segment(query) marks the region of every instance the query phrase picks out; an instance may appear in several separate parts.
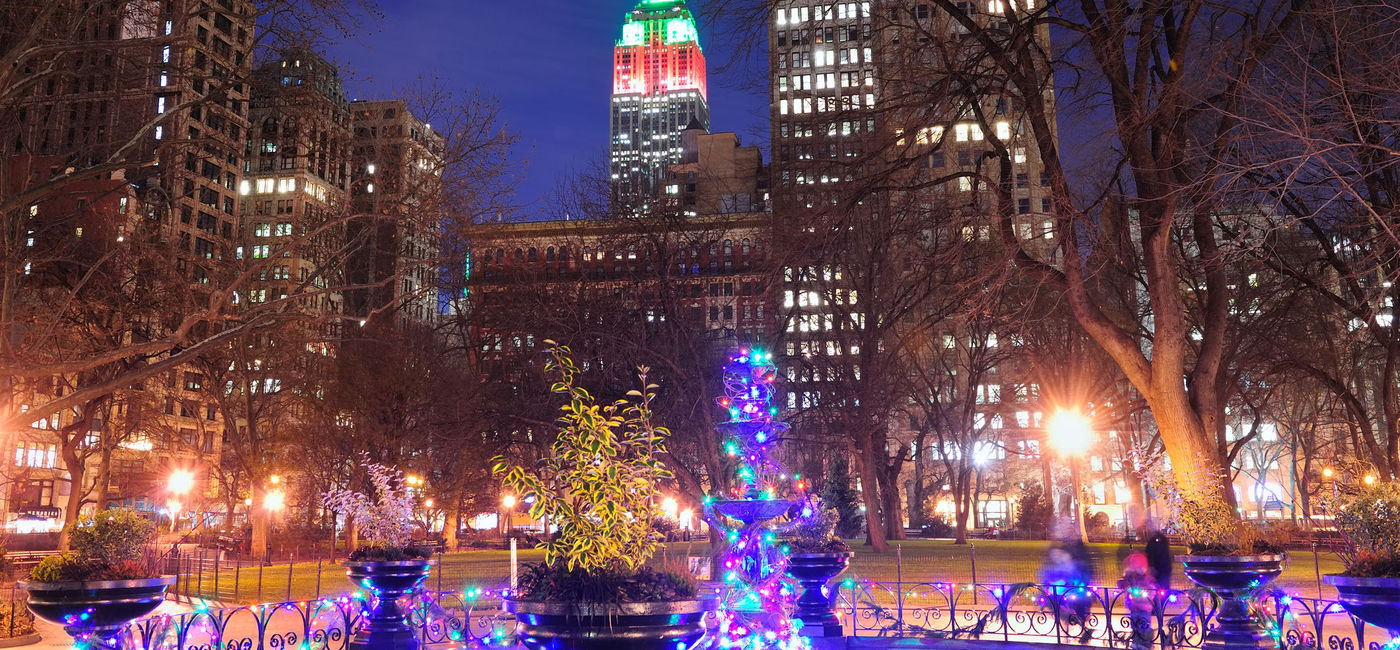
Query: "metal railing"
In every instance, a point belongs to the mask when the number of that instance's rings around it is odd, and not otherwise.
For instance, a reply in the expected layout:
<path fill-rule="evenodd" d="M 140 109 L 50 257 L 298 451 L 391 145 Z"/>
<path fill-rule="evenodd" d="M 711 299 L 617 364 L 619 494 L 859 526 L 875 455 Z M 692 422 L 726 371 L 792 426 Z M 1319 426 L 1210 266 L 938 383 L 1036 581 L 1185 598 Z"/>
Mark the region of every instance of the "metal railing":
<path fill-rule="evenodd" d="M 216 609 L 201 608 L 182 615 L 152 617 L 136 621 L 122 630 L 118 640 L 123 650 L 206 650 L 223 648 L 233 650 L 345 650 L 364 613 L 366 602 L 363 598 L 342 597 L 333 599 L 286 602 Z M 424 592 L 414 597 L 408 620 L 425 644 L 484 645 L 500 645 L 514 626 L 514 618 L 500 611 L 499 598 L 471 592 Z"/>
<path fill-rule="evenodd" d="M 849 580 L 834 586 L 830 597 L 848 635 L 867 637 L 919 637 L 1084 645 L 1117 648 L 1198 648 L 1213 624 L 1218 602 L 1207 592 L 1196 590 L 1131 594 L 1120 587 L 1072 587 L 1030 584 L 961 584 L 930 582 L 891 583 Z M 213 609 L 203 608 L 183 615 L 154 617 L 132 623 L 122 632 L 121 645 L 125 650 L 208 650 L 215 647 L 234 650 L 347 650 L 352 631 L 360 624 L 366 603 L 363 597 L 343 597 Z M 1337 602 L 1273 593 L 1260 593 L 1255 600 L 1256 611 L 1283 649 L 1377 650 L 1390 638 L 1386 631 L 1366 625 L 1343 610 Z M 412 599 L 409 621 L 424 643 L 471 647 L 510 645 L 515 618 L 501 610 L 499 592 L 470 590 L 463 592 L 425 591 Z"/>
<path fill-rule="evenodd" d="M 958 638 L 1022 642 L 1073 643 L 1104 647 L 1130 647 L 1135 631 L 1143 636 L 1137 647 L 1200 648 L 1206 632 L 1213 627 L 1218 602 L 1203 590 L 1132 593 L 1120 587 L 1073 587 L 1031 584 L 960 584 L 933 582 L 895 583 L 847 580 L 832 593 L 835 610 L 851 636 Z M 1260 592 L 1253 601 L 1256 612 L 1282 648 L 1315 648 L 1361 650 L 1380 648 L 1390 637 L 1387 631 L 1368 625 L 1348 613 L 1335 601 L 1295 597 L 1278 592 Z"/>

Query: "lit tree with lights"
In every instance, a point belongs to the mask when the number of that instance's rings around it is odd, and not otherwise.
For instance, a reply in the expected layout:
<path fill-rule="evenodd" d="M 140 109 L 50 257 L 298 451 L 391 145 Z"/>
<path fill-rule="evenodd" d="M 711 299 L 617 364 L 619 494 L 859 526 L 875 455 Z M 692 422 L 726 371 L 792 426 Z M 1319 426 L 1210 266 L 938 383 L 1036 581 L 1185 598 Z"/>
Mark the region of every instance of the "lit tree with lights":
<path fill-rule="evenodd" d="M 718 648 L 783 649 L 810 648 L 808 640 L 798 634 L 801 623 L 792 617 L 798 590 L 786 575 L 788 548 L 778 537 L 794 525 L 794 517 L 809 517 L 819 514 L 806 503 L 806 485 L 800 475 L 787 475 L 771 455 L 788 426 L 774 419 L 778 409 L 771 404 L 776 371 L 771 354 L 755 349 L 742 349 L 732 356 L 724 371 L 725 396 L 718 403 L 728 410 L 730 420 L 717 427 L 726 437 L 724 453 L 735 461 L 730 492 L 705 497 L 706 519 L 729 543 L 717 570 L 728 588 L 719 615 Z"/>

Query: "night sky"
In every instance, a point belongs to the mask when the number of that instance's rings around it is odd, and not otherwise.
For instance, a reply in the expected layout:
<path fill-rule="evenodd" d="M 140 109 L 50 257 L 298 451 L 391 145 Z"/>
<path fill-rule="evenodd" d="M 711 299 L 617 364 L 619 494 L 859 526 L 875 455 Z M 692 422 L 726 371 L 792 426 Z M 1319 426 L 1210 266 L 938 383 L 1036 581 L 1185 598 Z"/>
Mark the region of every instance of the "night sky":
<path fill-rule="evenodd" d="M 519 157 L 527 160 L 518 196 L 526 219 L 549 217 L 541 200 L 554 191 L 559 179 L 606 163 L 613 45 L 620 33 L 623 17 L 635 4 L 635 0 L 523 0 L 519 2 L 486 2 L 479 0 L 381 0 L 383 19 L 365 22 L 366 31 L 331 47 L 326 54 L 343 67 L 350 99 L 388 99 L 396 89 L 423 77 L 437 77 L 449 87 L 481 90 L 500 99 L 508 128 L 520 136 Z M 716 28 L 698 19 L 709 70 L 709 96 L 713 131 L 736 131 L 744 143 L 762 145 L 767 160 L 767 103 L 760 86 L 763 70 L 757 65 L 735 65 L 721 73 L 715 69 L 735 58 L 715 36 Z M 691 1 L 692 10 L 699 14 L 700 4 Z"/>

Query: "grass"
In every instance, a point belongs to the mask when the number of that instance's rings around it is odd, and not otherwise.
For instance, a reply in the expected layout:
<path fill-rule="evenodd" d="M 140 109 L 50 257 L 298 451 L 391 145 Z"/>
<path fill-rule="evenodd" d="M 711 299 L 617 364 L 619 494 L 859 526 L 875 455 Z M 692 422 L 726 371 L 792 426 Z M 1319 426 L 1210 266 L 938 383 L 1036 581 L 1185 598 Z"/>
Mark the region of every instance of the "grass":
<path fill-rule="evenodd" d="M 877 554 L 858 543 L 852 543 L 855 553 L 848 576 L 880 582 L 973 582 L 973 554 L 976 558 L 976 581 L 986 583 L 1033 582 L 1050 545 L 1049 541 L 979 540 L 969 545 L 956 545 L 948 540 L 911 539 L 895 543 L 886 554 Z M 234 573 L 229 567 L 221 567 L 216 592 L 212 568 L 199 576 L 184 576 L 179 592 L 228 602 L 248 603 L 317 598 L 319 569 L 319 596 L 343 595 L 352 591 L 342 567 L 332 561 L 292 564 L 280 564 L 262 568 L 260 593 L 258 568 L 245 567 L 237 572 L 237 590 L 235 598 Z M 497 587 L 508 582 L 510 570 L 509 551 L 476 550 L 445 554 L 426 583 L 429 589 L 454 590 Z M 1276 584 L 1292 593 L 1307 597 L 1318 596 L 1312 552 L 1295 550 L 1283 575 Z M 1118 544 L 1091 544 L 1090 550 L 1095 570 L 1094 583 L 1114 585 L 1121 572 L 1120 561 L 1127 549 Z M 707 543 L 669 543 L 655 561 L 709 553 Z M 1341 561 L 1331 553 L 1320 553 L 1318 560 L 1321 575 L 1341 571 Z M 518 553 L 520 563 L 543 561 L 543 551 L 522 548 Z M 1177 569 L 1173 583 L 1180 589 L 1188 585 Z M 1322 597 L 1336 597 L 1332 588 L 1322 585 Z"/>

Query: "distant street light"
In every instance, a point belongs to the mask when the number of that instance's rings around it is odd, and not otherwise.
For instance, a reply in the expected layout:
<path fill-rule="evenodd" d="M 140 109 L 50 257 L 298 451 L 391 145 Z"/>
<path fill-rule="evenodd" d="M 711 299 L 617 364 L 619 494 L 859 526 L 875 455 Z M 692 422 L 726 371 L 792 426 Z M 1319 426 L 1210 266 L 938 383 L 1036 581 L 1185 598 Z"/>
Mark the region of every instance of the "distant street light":
<path fill-rule="evenodd" d="M 285 496 L 283 492 L 279 490 L 269 491 L 264 497 L 263 504 L 264 509 L 270 512 L 280 512 L 285 506 Z"/>
<path fill-rule="evenodd" d="M 662 510 L 665 516 L 673 520 L 678 520 L 679 507 L 675 498 L 667 497 L 662 504 Z"/>
<path fill-rule="evenodd" d="M 1376 476 L 1372 474 L 1366 474 L 1363 479 L 1364 483 L 1368 486 L 1375 484 L 1377 480 Z"/>
<path fill-rule="evenodd" d="M 430 499 L 426 499 L 424 503 L 424 507 L 429 508 L 433 508 L 434 504 L 434 503 L 433 499 L 429 498 Z"/>
<path fill-rule="evenodd" d="M 1072 479 L 1071 507 L 1079 538 L 1087 541 L 1087 533 L 1081 505 L 1081 489 L 1080 466 L 1082 458 L 1092 444 L 1092 430 L 1089 419 L 1077 411 L 1059 411 L 1051 416 L 1046 427 L 1050 435 L 1050 442 L 1070 462 Z"/>
<path fill-rule="evenodd" d="M 280 483 L 281 479 L 280 475 L 275 474 L 270 476 L 269 481 L 270 483 L 275 485 Z"/>
<path fill-rule="evenodd" d="M 167 483 L 167 488 L 170 493 L 181 495 L 189 493 L 194 488 L 195 478 L 194 473 L 188 470 L 182 469 L 176 469 L 170 476 Z"/>
<path fill-rule="evenodd" d="M 194 488 L 195 476 L 193 472 L 183 469 L 177 469 L 172 472 L 167 481 L 167 491 L 172 497 L 167 503 L 171 519 L 171 532 L 174 533 L 177 528 L 179 515 L 183 507 L 180 500 Z"/>

